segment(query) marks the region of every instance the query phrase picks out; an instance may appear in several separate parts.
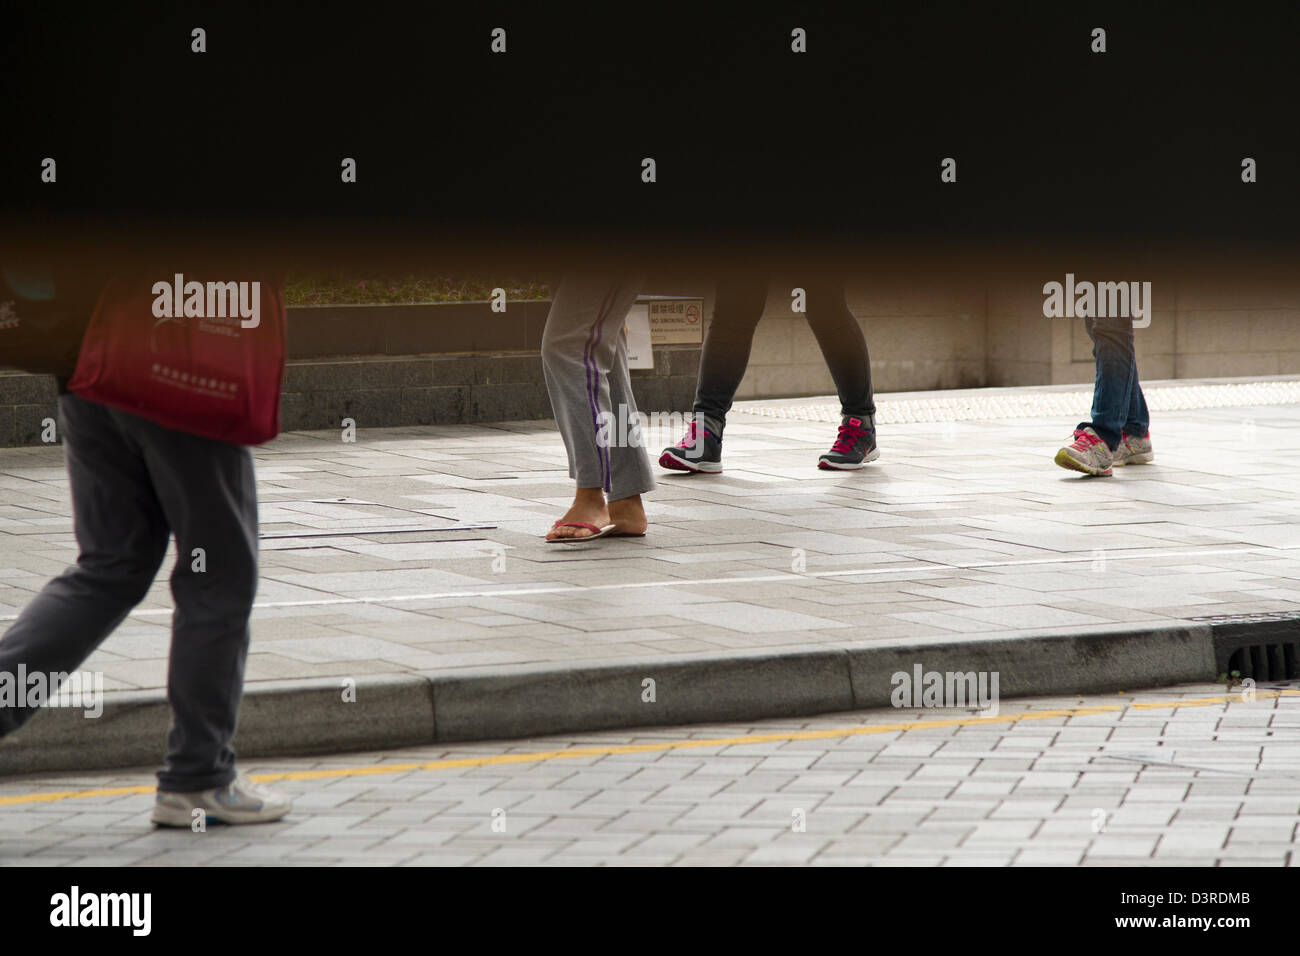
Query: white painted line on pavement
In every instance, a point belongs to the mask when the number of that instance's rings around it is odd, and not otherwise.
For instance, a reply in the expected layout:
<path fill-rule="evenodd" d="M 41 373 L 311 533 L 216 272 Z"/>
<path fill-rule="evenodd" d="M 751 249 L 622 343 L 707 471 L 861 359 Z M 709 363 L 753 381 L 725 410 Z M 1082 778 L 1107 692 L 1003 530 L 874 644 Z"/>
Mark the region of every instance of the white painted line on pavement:
<path fill-rule="evenodd" d="M 404 595 L 380 595 L 365 597 L 334 597 L 297 601 L 255 602 L 253 610 L 358 605 L 386 605 L 430 600 L 508 597 L 669 587 L 733 584 L 792 583 L 814 579 L 867 575 L 974 570 L 1025 566 L 1091 563 L 1095 557 L 1090 553 L 1086 556 L 945 564 L 934 563 L 807 572 L 785 572 L 778 574 L 744 577 L 727 577 L 691 580 L 681 579 L 590 585 L 554 585 L 530 588 L 483 590 L 460 590 Z M 1284 550 L 1270 547 L 1250 547 L 1190 551 L 1172 550 L 1117 555 L 1107 552 L 1107 561 L 1126 561 L 1170 557 L 1188 558 L 1235 554 L 1263 553 Z M 173 607 L 139 609 L 131 612 L 132 618 L 172 615 Z M 13 621 L 18 615 L 0 616 L 0 621 Z"/>

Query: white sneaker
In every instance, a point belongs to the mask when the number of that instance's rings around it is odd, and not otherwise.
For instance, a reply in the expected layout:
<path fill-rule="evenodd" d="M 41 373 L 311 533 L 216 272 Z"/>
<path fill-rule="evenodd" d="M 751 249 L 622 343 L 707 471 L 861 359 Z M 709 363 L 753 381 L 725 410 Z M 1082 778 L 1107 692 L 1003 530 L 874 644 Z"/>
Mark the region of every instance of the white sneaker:
<path fill-rule="evenodd" d="M 1113 454 L 1113 465 L 1118 466 L 1149 463 L 1154 460 L 1153 447 L 1149 435 L 1141 439 L 1123 432 L 1119 445 Z"/>
<path fill-rule="evenodd" d="M 1096 476 L 1112 476 L 1113 456 L 1105 442 L 1099 437 L 1091 427 L 1074 430 L 1072 442 L 1062 447 L 1056 454 L 1054 462 L 1062 467 Z"/>
<path fill-rule="evenodd" d="M 228 786 L 204 791 L 183 793 L 162 791 L 157 793 L 151 821 L 158 826 L 191 828 L 195 819 L 233 825 L 272 822 L 285 816 L 292 808 L 292 801 L 276 791 L 253 782 L 241 774 Z"/>

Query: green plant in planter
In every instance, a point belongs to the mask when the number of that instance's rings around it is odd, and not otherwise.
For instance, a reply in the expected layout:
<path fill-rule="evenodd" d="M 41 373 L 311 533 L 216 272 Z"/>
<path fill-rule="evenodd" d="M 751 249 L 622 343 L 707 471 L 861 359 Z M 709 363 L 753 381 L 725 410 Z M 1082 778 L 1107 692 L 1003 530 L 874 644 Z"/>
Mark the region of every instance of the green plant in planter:
<path fill-rule="evenodd" d="M 400 304 L 487 301 L 496 287 L 504 288 L 509 301 L 543 300 L 550 298 L 551 290 L 546 283 L 510 278 L 490 280 L 474 277 L 411 275 L 370 275 L 362 277 L 333 273 L 329 274 L 291 274 L 286 278 L 285 301 L 288 306 L 361 304 Z"/>

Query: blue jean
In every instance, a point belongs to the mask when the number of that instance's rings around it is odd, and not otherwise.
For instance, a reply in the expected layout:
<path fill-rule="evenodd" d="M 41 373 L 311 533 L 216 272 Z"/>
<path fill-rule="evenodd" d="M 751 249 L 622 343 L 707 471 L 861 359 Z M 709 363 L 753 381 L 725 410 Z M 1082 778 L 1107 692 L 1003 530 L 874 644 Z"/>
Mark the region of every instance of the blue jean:
<path fill-rule="evenodd" d="M 1113 452 L 1118 447 L 1123 433 L 1138 437 L 1147 437 L 1149 429 L 1149 413 L 1140 384 L 1136 360 L 1132 319 L 1123 317 L 1084 318 L 1086 329 L 1093 343 L 1096 372 L 1091 421 L 1080 423 L 1079 428 L 1091 427 Z"/>

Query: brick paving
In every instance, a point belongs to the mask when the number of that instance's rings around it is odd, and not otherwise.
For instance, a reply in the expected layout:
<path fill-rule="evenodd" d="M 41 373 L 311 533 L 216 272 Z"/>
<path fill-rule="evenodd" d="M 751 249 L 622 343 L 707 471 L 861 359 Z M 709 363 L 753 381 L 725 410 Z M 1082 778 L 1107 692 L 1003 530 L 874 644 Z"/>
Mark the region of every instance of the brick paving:
<path fill-rule="evenodd" d="M 1225 696 L 1222 685 L 1181 686 L 1135 694 L 1031 699 L 1004 704 L 1000 718 L 955 726 L 924 726 L 853 735 L 843 731 L 968 716 L 964 712 L 885 709 L 811 719 L 606 733 L 246 763 L 252 773 L 377 769 L 415 762 L 597 749 L 576 757 L 279 782 L 296 799 L 295 812 L 279 823 L 250 828 L 211 827 L 204 833 L 153 830 L 147 821 L 152 795 L 137 794 L 0 804 L 0 866 L 211 865 L 816 865 L 1287 866 L 1296 864 L 1300 799 L 1300 685 L 1259 687 L 1257 698 L 1181 707 L 1172 704 Z M 141 771 L 14 778 L 0 783 L 0 800 L 92 788 L 152 785 L 151 774 Z M 661 745 L 755 734 L 782 738 L 630 753 L 599 752 L 632 745 Z M 1060 709 L 1089 712 L 1024 719 Z M 816 740 L 791 737 L 806 732 L 828 732 Z"/>

